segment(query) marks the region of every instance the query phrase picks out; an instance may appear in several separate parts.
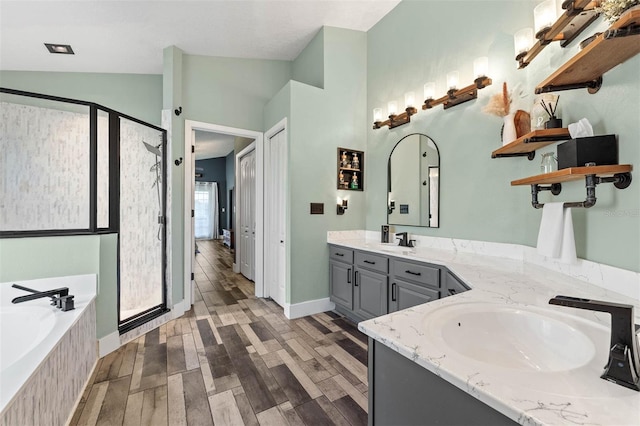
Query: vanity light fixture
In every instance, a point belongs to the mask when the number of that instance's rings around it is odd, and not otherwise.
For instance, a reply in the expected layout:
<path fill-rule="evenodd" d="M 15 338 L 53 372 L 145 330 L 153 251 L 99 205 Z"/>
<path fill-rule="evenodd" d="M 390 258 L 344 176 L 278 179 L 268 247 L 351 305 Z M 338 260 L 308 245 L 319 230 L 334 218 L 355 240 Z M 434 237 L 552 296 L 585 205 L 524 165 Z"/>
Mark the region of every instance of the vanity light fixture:
<path fill-rule="evenodd" d="M 376 108 L 373 110 L 374 120 L 373 129 L 379 129 L 382 127 L 387 126 L 391 129 L 410 122 L 410 117 L 418 112 L 414 105 L 415 101 L 415 95 L 412 91 L 405 94 L 405 110 L 401 114 L 397 114 L 398 107 L 396 101 L 390 101 L 387 106 L 388 116 L 388 120 L 382 121 L 382 108 Z"/>
<path fill-rule="evenodd" d="M 514 35 L 516 52 L 515 53 L 519 69 L 525 68 L 546 46 L 553 42 L 558 41 L 562 47 L 567 47 L 574 39 L 597 19 L 601 11 L 600 6 L 603 0 L 567 0 L 561 1 L 564 11 L 558 17 L 558 10 L 556 6 L 556 1 L 560 4 L 560 0 L 546 0 L 539 3 L 534 9 L 534 30 L 527 31 L 522 29 Z"/>
<path fill-rule="evenodd" d="M 347 209 L 348 207 L 348 201 L 349 200 L 345 199 L 340 200 L 340 198 L 338 198 L 337 209 L 337 214 L 339 215 L 343 215 Z"/>
<path fill-rule="evenodd" d="M 459 80 L 459 71 L 452 71 L 446 75 L 448 90 L 445 96 L 437 99 L 432 98 L 435 91 L 435 83 L 428 83 L 424 85 L 425 102 L 422 106 L 423 110 L 429 109 L 441 104 L 446 109 L 477 98 L 477 91 L 487 86 L 492 84 L 492 80 L 487 77 L 488 71 L 488 57 L 477 58 L 474 62 L 474 70 L 475 78 L 474 83 L 458 90 Z"/>
<path fill-rule="evenodd" d="M 75 54 L 73 50 L 70 45 L 58 44 L 44 43 L 49 52 L 53 54 L 71 54 L 71 55 Z"/>

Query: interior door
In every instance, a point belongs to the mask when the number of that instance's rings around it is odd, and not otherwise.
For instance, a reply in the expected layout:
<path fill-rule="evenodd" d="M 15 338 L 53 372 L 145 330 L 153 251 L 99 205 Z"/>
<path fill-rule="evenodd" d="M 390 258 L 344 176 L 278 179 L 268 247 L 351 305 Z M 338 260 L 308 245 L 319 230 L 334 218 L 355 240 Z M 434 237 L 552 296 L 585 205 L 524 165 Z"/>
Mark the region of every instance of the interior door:
<path fill-rule="evenodd" d="M 256 207 L 255 203 L 256 197 L 256 158 L 255 151 L 253 151 L 249 159 L 249 172 L 250 176 L 249 181 L 250 202 L 249 206 L 250 222 L 250 236 L 249 247 L 251 255 L 251 261 L 250 265 L 251 271 L 251 280 L 255 280 L 255 257 L 256 249 L 255 251 L 256 243 Z"/>
<path fill-rule="evenodd" d="M 286 281 L 286 193 L 287 171 L 287 155 L 285 134 L 284 130 L 268 138 L 265 149 L 265 207 L 266 215 L 265 226 L 266 252 L 267 260 L 265 274 L 265 280 L 269 296 L 280 305 L 284 306 L 286 293 L 285 289 Z"/>
<path fill-rule="evenodd" d="M 241 273 L 248 279 L 253 280 L 255 268 L 254 263 L 255 229 L 255 159 L 255 150 L 240 159 L 240 209 L 239 213 L 240 219 L 240 255 L 239 257 Z M 254 181 L 253 186 L 252 192 L 252 180 Z"/>

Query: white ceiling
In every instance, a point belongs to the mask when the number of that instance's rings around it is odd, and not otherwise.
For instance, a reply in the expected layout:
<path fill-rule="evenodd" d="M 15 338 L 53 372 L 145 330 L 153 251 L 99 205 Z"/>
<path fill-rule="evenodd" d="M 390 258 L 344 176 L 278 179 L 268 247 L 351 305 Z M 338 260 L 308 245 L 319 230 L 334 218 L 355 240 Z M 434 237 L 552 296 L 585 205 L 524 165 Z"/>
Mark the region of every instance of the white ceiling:
<path fill-rule="evenodd" d="M 23 70 L 162 74 L 163 48 L 174 45 L 188 54 L 242 58 L 294 60 L 323 25 L 366 31 L 398 4 L 400 0 L 205 0 L 193 1 L 189 0 L 125 1 L 110 0 L 62 1 L 0 0 L 0 70 Z M 47 52 L 44 43 L 71 44 L 76 55 L 55 55 Z"/>
<path fill-rule="evenodd" d="M 223 134 L 213 132 L 195 131 L 195 154 L 196 160 L 199 160 L 212 158 L 225 157 L 234 150 L 234 146 L 235 136 Z"/>

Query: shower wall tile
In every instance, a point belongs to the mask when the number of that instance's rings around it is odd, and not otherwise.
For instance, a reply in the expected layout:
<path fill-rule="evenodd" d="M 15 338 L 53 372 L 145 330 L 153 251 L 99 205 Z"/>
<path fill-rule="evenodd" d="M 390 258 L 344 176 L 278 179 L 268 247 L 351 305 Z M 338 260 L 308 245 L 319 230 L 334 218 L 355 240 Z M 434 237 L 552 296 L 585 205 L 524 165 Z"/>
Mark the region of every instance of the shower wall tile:
<path fill-rule="evenodd" d="M 89 121 L 87 114 L 2 102 L 0 106 L 0 189 L 0 231 L 87 228 L 89 224 Z"/>
<path fill-rule="evenodd" d="M 90 134 L 88 108 L 87 114 L 4 102 L 0 102 L 0 231 L 15 231 L 57 229 L 83 229 L 89 227 L 89 177 L 90 169 L 89 152 Z M 98 196 L 98 205 L 107 207 L 99 211 L 98 224 L 108 224 L 108 154 L 107 161 L 99 161 Z M 108 153 L 108 117 L 103 116 L 99 118 L 99 153 Z"/>

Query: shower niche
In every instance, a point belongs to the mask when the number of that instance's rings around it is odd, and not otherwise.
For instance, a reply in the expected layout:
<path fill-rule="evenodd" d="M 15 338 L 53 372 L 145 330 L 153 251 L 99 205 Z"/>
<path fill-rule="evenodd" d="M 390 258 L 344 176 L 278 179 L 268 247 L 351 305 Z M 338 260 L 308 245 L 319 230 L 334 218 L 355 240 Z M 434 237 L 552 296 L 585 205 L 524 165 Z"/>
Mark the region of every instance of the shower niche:
<path fill-rule="evenodd" d="M 117 234 L 117 307 L 119 332 L 124 333 L 166 312 L 166 183 L 167 179 L 166 130 L 95 103 L 0 88 L 0 217 L 0 238 L 13 238 L 105 234 Z"/>

